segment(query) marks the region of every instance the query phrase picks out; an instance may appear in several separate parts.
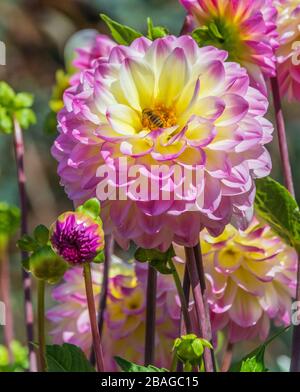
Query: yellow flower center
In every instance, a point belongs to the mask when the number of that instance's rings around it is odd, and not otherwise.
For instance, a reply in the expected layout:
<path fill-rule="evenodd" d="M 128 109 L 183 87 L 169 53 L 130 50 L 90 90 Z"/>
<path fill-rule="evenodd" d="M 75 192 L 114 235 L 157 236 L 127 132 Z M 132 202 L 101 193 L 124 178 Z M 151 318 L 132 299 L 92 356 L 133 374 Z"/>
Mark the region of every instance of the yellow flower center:
<path fill-rule="evenodd" d="M 177 122 L 177 118 L 174 109 L 169 109 L 162 105 L 158 105 L 153 109 L 147 108 L 142 111 L 142 124 L 144 129 L 154 130 L 160 128 L 168 128 L 174 126 Z"/>

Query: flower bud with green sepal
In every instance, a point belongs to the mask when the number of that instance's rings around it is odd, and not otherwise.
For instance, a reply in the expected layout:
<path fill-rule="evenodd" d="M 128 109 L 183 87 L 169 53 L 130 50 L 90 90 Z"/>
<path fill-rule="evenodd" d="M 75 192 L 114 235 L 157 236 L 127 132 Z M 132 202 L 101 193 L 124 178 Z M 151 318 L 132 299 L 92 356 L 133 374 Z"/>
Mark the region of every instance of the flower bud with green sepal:
<path fill-rule="evenodd" d="M 95 198 L 94 198 L 87 201 L 82 205 L 78 207 L 75 211 L 71 211 L 61 214 L 51 227 L 50 232 L 50 239 L 54 251 L 70 264 L 74 266 L 89 262 L 96 262 L 101 263 L 104 259 L 103 255 L 104 243 L 104 233 L 102 227 L 102 222 L 100 218 L 100 202 Z"/>
<path fill-rule="evenodd" d="M 43 280 L 50 284 L 56 284 L 61 279 L 68 268 L 69 267 L 67 263 L 52 250 L 51 246 L 47 245 L 40 248 L 31 255 L 29 259 L 29 269 L 33 276 L 37 279 Z"/>
<path fill-rule="evenodd" d="M 68 268 L 68 263 L 55 253 L 49 243 L 49 230 L 44 225 L 40 225 L 35 228 L 33 237 L 25 234 L 18 242 L 18 247 L 24 251 L 29 252 L 30 256 L 23 262 L 23 267 L 37 279 L 42 280 L 50 284 L 55 284 L 61 279 Z"/>
<path fill-rule="evenodd" d="M 189 334 L 176 339 L 174 343 L 173 350 L 178 359 L 184 364 L 184 369 L 187 371 L 192 371 L 193 366 L 197 366 L 202 367 L 202 359 L 205 346 L 212 349 L 211 343 L 204 339 L 198 337 L 194 334 Z"/>
<path fill-rule="evenodd" d="M 172 269 L 170 265 L 170 260 L 176 255 L 172 245 L 166 252 L 162 252 L 156 249 L 150 249 L 138 248 L 136 251 L 134 256 L 137 261 L 142 263 L 147 262 L 160 273 L 165 275 L 172 274 Z"/>

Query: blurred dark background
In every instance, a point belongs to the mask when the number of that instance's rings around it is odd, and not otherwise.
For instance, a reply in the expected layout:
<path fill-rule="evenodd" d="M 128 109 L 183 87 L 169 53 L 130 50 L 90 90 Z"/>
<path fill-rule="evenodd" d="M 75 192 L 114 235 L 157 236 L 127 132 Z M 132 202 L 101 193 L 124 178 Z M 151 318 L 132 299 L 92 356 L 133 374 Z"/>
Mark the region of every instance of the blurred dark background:
<path fill-rule="evenodd" d="M 144 32 L 146 28 L 146 17 L 151 16 L 155 24 L 164 25 L 169 28 L 171 33 L 178 34 L 181 28 L 185 12 L 177 0 L 0 0 L 0 40 L 5 43 L 7 51 L 7 66 L 0 66 L 0 79 L 8 82 L 18 91 L 32 92 L 35 96 L 35 108 L 38 118 L 37 125 L 28 130 L 25 135 L 26 149 L 26 169 L 28 184 L 28 193 L 30 209 L 30 229 L 40 222 L 48 226 L 58 214 L 71 206 L 60 186 L 56 171 L 56 164 L 50 154 L 50 147 L 55 137 L 44 132 L 44 120 L 49 110 L 48 103 L 55 80 L 55 71 L 64 67 L 64 47 L 69 38 L 78 30 L 91 28 L 107 34 L 107 30 L 99 16 L 100 13 L 106 13 L 110 17 Z M 11 136 L 0 135 L 0 200 L 18 204 L 18 196 Z M 300 171 L 297 164 L 297 156 L 300 160 L 300 105 L 284 103 L 291 157 L 297 194 L 300 195 Z M 12 282 L 14 294 L 13 298 L 16 323 L 21 328 L 17 332 L 18 337 L 22 339 L 22 296 L 20 290 L 20 269 L 18 253 L 12 244 L 11 255 Z M 270 148 L 273 158 L 273 176 L 281 181 L 280 164 L 276 137 Z M 272 120 L 272 110 L 269 116 Z"/>

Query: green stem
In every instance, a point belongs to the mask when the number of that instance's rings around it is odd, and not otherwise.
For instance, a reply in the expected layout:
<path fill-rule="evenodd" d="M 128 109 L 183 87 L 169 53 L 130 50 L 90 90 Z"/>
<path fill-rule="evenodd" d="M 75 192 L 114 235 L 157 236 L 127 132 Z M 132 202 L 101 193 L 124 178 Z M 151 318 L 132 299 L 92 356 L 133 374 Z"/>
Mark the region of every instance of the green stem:
<path fill-rule="evenodd" d="M 207 307 L 204 301 L 206 297 L 205 296 L 205 292 L 203 287 L 201 287 L 201 281 L 204 281 L 204 278 L 199 276 L 199 268 L 197 265 L 197 261 L 199 265 L 202 260 L 197 260 L 193 248 L 185 247 L 186 261 L 189 273 L 194 299 L 194 304 L 197 317 L 199 330 L 197 334 L 207 340 L 211 342 L 211 332 L 209 315 L 207 311 Z M 214 364 L 213 351 L 206 347 L 205 346 L 204 353 L 204 358 L 205 368 L 206 372 L 214 372 L 215 368 Z"/>
<path fill-rule="evenodd" d="M 178 359 L 176 354 L 176 350 L 174 350 L 173 355 L 171 367 L 170 372 L 176 372 L 177 365 L 178 363 Z"/>
<path fill-rule="evenodd" d="M 22 130 L 19 123 L 15 117 L 14 120 L 14 144 L 18 183 L 21 214 L 21 234 L 23 235 L 28 233 L 28 224 L 27 219 L 28 211 L 26 187 L 26 179 L 24 167 L 24 143 Z M 28 347 L 29 359 L 29 368 L 31 372 L 36 372 L 36 356 L 33 343 L 34 339 L 33 309 L 31 297 L 31 277 L 29 273 L 22 268 L 22 283 L 24 295 L 24 313 L 26 332 L 26 338 Z M 23 261 L 28 258 L 28 252 L 22 251 L 21 253 Z"/>
<path fill-rule="evenodd" d="M 38 280 L 37 286 L 38 296 L 38 332 L 39 354 L 39 363 L 41 373 L 46 371 L 46 359 L 45 336 L 45 281 L 43 280 Z"/>
<path fill-rule="evenodd" d="M 145 340 L 145 347 L 144 358 L 145 366 L 147 366 L 154 363 L 155 357 L 155 338 L 156 316 L 156 302 L 157 280 L 157 270 L 148 263 L 147 291 L 146 298 L 146 317 Z"/>
<path fill-rule="evenodd" d="M 92 278 L 90 264 L 85 262 L 84 267 L 84 276 L 87 300 L 91 327 L 93 342 L 93 346 L 95 354 L 97 367 L 99 372 L 104 372 L 104 361 L 101 341 L 97 323 L 96 310 L 94 297 L 93 288 Z"/>
<path fill-rule="evenodd" d="M 178 295 L 180 299 L 181 304 L 181 308 L 186 328 L 186 333 L 191 333 L 192 329 L 191 322 L 189 315 L 188 306 L 183 288 L 181 282 L 181 281 L 174 263 L 172 259 L 169 260 L 169 265 L 172 271 L 173 278 L 177 289 Z"/>

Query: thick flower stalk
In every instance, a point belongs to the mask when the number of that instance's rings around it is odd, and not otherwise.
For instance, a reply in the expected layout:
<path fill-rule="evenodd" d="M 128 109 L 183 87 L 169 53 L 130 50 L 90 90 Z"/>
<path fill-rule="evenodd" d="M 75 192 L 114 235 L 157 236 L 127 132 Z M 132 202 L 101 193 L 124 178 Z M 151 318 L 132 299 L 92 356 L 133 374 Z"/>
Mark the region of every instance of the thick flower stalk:
<path fill-rule="evenodd" d="M 73 266 L 83 265 L 83 272 L 89 318 L 91 327 L 93 346 L 98 372 L 104 372 L 104 363 L 101 339 L 97 323 L 95 303 L 91 270 L 90 263 L 103 261 L 104 235 L 102 228 L 102 222 L 99 217 L 100 211 L 100 204 L 98 200 L 90 199 L 77 208 L 75 212 L 68 212 L 61 215 L 51 227 L 50 238 L 53 249 L 66 261 Z"/>
<path fill-rule="evenodd" d="M 183 30 L 185 33 L 194 31 L 195 29 L 200 28 L 196 34 L 201 45 L 213 45 L 228 51 L 232 61 L 235 61 L 247 68 L 250 76 L 252 85 L 257 87 L 265 94 L 267 94 L 265 79 L 267 77 L 275 76 L 276 72 L 275 65 L 275 50 L 278 46 L 276 27 L 276 9 L 272 4 L 272 0 L 180 0 L 180 2 L 186 9 L 188 13 Z"/>
<path fill-rule="evenodd" d="M 272 139 L 272 125 L 264 118 L 268 105 L 266 98 L 256 89 L 249 86 L 249 78 L 245 69 L 234 63 L 226 62 L 227 53 L 212 47 L 199 48 L 196 42 L 189 36 L 175 37 L 169 36 L 153 42 L 145 38 L 136 39 L 129 47 L 114 46 L 107 57 L 92 61 L 91 69 L 81 72 L 79 83 L 67 90 L 64 96 L 65 107 L 58 116 L 60 134 L 55 141 L 52 152 L 59 163 L 58 172 L 68 195 L 77 205 L 95 195 L 104 201 L 102 205 L 102 218 L 107 232 L 112 232 L 117 241 L 124 247 L 128 246 L 130 239 L 143 248 L 158 248 L 165 252 L 173 241 L 186 246 L 195 246 L 199 239 L 199 232 L 205 227 L 214 235 L 219 235 L 230 221 L 245 228 L 252 216 L 253 202 L 255 191 L 254 179 L 266 176 L 270 172 L 271 162 L 264 145 Z M 104 168 L 117 175 L 106 182 L 104 173 L 98 173 Z M 141 182 L 152 185 L 138 193 Z M 132 176 L 132 171 L 137 169 L 138 164 L 139 176 Z M 182 192 L 182 183 L 187 184 L 187 191 Z M 104 192 L 107 184 L 109 188 L 110 197 Z M 162 193 L 167 189 L 169 194 L 165 197 Z"/>
<path fill-rule="evenodd" d="M 138 363 L 143 364 L 146 308 L 147 265 L 139 263 L 134 267 L 120 263 L 120 260 L 113 256 L 113 264 L 110 272 L 107 303 L 103 328 L 103 347 L 106 371 L 113 371 L 117 370 L 113 356 L 117 355 Z M 74 268 L 65 273 L 65 282 L 53 290 L 53 298 L 60 303 L 48 311 L 47 315 L 53 324 L 51 334 L 55 343 L 67 342 L 78 345 L 89 355 L 91 343 L 90 327 L 81 269 Z M 176 296 L 176 292 L 171 277 L 159 275 L 157 285 L 157 313 L 155 333 L 156 354 L 155 365 L 166 367 L 170 367 L 173 339 L 178 336 L 180 317 L 180 308 L 179 301 Z M 99 301 L 101 289 L 99 284 L 102 280 L 102 271 L 93 266 L 92 271 L 95 300 Z"/>
<path fill-rule="evenodd" d="M 249 228 L 243 232 L 237 230 L 229 225 L 221 236 L 214 238 L 205 232 L 202 236 L 203 257 L 208 294 L 208 300 L 210 307 L 213 332 L 224 329 L 228 331 L 228 340 L 232 343 L 245 340 L 260 338 L 263 342 L 267 337 L 269 332 L 271 319 L 278 325 L 286 326 L 290 324 L 292 298 L 295 293 L 296 283 L 297 255 L 294 249 L 288 246 L 266 226 L 259 224 L 255 219 Z"/>
<path fill-rule="evenodd" d="M 276 0 L 274 3 L 278 11 L 277 27 L 279 34 L 279 39 L 280 45 L 276 53 L 278 60 L 278 73 L 281 95 L 286 97 L 290 100 L 300 100 L 300 69 L 299 65 L 300 63 L 299 59 L 300 47 L 300 33 L 299 29 L 300 21 L 300 5 L 298 0 Z"/>

